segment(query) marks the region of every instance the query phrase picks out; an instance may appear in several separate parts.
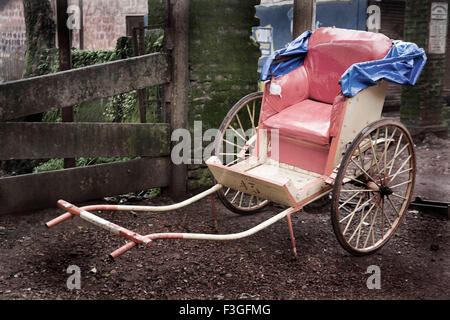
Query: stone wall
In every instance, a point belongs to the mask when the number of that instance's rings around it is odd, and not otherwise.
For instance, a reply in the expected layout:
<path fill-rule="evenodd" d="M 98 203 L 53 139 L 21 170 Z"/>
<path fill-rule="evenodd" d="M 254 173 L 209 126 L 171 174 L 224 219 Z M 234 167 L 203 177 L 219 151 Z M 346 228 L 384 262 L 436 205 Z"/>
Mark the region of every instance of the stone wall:
<path fill-rule="evenodd" d="M 5 0 L 0 2 L 0 81 L 21 79 L 25 62 L 26 42 L 26 33 L 23 6 L 22 0 Z"/>
<path fill-rule="evenodd" d="M 428 43 L 430 10 L 431 0 L 407 0 L 405 10 L 404 40 L 416 43 L 419 47 L 426 48 L 428 59 L 427 63 L 415 87 L 405 86 L 403 88 L 401 110 L 401 120 L 409 126 L 414 135 L 424 129 L 439 132 L 443 129 L 443 120 L 442 113 L 444 102 L 443 94 L 446 63 L 446 58 L 445 54 L 428 54 Z"/>
<path fill-rule="evenodd" d="M 259 4 L 259 0 L 191 0 L 190 10 L 189 51 L 190 82 L 189 105 L 189 128 L 193 131 L 194 121 L 201 121 L 203 132 L 211 128 L 218 128 L 227 113 L 239 99 L 248 94 L 258 90 L 258 80 L 257 65 L 260 54 L 258 45 L 250 38 L 252 27 L 260 25 L 255 15 L 255 5 Z M 205 165 L 189 165 L 188 178 L 188 189 L 194 189 L 212 184 L 212 180 Z M 149 0 L 149 24 L 160 23 L 164 21 L 164 0 Z"/>
<path fill-rule="evenodd" d="M 218 128 L 227 113 L 238 100 L 248 94 L 258 90 L 258 80 L 257 65 L 260 54 L 258 45 L 250 39 L 252 27 L 259 25 L 259 21 L 255 16 L 255 5 L 259 4 L 259 0 L 191 0 L 190 17 L 190 78 L 189 113 L 189 127 L 193 128 L 194 121 L 202 121 L 203 131 L 212 128 Z M 201 165 L 190 166 L 188 174 L 188 188 L 193 189 L 213 183 L 208 172 Z"/>

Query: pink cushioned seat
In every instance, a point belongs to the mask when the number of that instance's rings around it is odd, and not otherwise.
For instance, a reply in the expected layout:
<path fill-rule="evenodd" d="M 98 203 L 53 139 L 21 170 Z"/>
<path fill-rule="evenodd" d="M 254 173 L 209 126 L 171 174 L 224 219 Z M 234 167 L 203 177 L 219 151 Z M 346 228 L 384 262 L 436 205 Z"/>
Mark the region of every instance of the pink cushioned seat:
<path fill-rule="evenodd" d="M 260 120 L 265 128 L 279 129 L 280 136 L 287 136 L 300 139 L 319 144 L 330 144 L 330 122 L 338 117 L 335 113 L 340 111 L 338 106 L 332 107 L 334 101 L 341 91 L 339 81 L 343 73 L 354 63 L 375 60 L 384 58 L 392 46 L 391 40 L 383 34 L 353 30 L 333 28 L 319 28 L 310 36 L 307 55 L 303 65 L 295 70 L 276 79 L 272 78 L 270 83 L 266 83 Z M 281 95 L 271 95 L 270 90 L 271 83 L 281 88 Z"/>
<path fill-rule="evenodd" d="M 346 99 L 342 96 L 339 81 L 343 73 L 354 63 L 376 60 L 384 58 L 392 46 L 391 40 L 382 34 L 353 30 L 333 28 L 319 28 L 309 37 L 308 50 L 303 65 L 287 74 L 270 80 L 265 85 L 259 123 L 261 129 L 279 129 L 279 151 L 276 161 L 321 174 L 324 172 L 332 139 L 339 133 L 339 125 Z"/>
<path fill-rule="evenodd" d="M 330 136 L 330 122 L 332 107 L 332 105 L 315 101 L 314 100 L 306 99 L 285 109 L 264 121 L 264 127 L 268 129 L 278 129 L 280 136 L 284 136 L 296 139 L 306 140 L 321 145 L 325 145 L 329 144 Z"/>

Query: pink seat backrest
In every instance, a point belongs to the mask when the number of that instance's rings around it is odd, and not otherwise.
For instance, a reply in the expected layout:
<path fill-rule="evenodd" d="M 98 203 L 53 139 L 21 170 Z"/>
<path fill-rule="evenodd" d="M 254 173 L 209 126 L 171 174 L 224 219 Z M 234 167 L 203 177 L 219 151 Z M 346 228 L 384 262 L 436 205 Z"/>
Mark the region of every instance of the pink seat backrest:
<path fill-rule="evenodd" d="M 343 73 L 354 63 L 383 59 L 392 47 L 391 39 L 382 34 L 347 29 L 331 28 L 318 28 L 309 38 L 308 51 L 303 65 L 287 74 L 266 83 L 260 119 L 261 122 L 288 107 L 309 98 L 321 102 L 331 104 L 341 91 L 339 81 Z M 281 86 L 281 96 L 270 94 L 270 87 L 271 83 Z"/>
<path fill-rule="evenodd" d="M 276 114 L 284 109 L 308 98 L 309 94 L 309 86 L 306 71 L 303 65 L 287 74 L 282 76 L 267 83 L 264 89 L 263 106 L 260 118 L 260 121 L 263 121 L 275 114 Z M 273 84 L 281 87 L 281 95 L 270 94 L 270 86 Z"/>
<path fill-rule="evenodd" d="M 322 102 L 332 104 L 334 100 L 341 90 L 339 82 L 342 75 L 352 64 L 362 62 L 383 59 L 389 51 L 392 46 L 391 40 L 383 34 L 346 29 L 332 28 L 319 28 L 309 37 L 308 52 L 304 64 L 308 76 L 309 88 L 309 98 Z"/>

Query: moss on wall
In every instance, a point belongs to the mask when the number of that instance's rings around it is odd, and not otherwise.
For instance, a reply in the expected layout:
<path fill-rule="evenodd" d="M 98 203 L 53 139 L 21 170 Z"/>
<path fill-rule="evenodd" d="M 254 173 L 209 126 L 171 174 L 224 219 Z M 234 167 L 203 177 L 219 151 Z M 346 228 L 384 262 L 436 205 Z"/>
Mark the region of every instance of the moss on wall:
<path fill-rule="evenodd" d="M 445 55 L 431 54 L 427 53 L 428 59 L 423 71 L 418 81 L 415 86 L 404 86 L 402 89 L 401 116 L 401 120 L 411 128 L 418 127 L 437 126 L 444 124 L 442 113 L 444 102 L 443 92 L 445 75 Z M 427 49 L 428 45 L 428 35 L 431 0 L 409 0 L 406 3 L 405 14 L 404 40 L 414 42 L 420 47 Z"/>
<path fill-rule="evenodd" d="M 255 5 L 259 4 L 259 0 L 190 0 L 190 15 L 189 46 L 190 87 L 188 111 L 189 115 L 189 128 L 193 131 L 194 121 L 202 121 L 202 127 L 204 131 L 211 128 L 218 128 L 227 113 L 239 99 L 248 94 L 258 90 L 258 80 L 257 65 L 260 54 L 259 47 L 251 38 L 251 28 L 260 24 L 255 15 Z M 188 185 L 189 189 L 199 188 L 212 184 L 212 179 L 204 165 L 191 165 L 188 174 Z M 163 23 L 165 14 L 165 0 L 149 0 L 149 24 Z"/>
<path fill-rule="evenodd" d="M 258 90 L 258 80 L 257 65 L 260 54 L 258 47 L 251 38 L 251 28 L 260 24 L 255 16 L 255 5 L 259 4 L 258 0 L 241 1 L 237 0 L 191 0 L 190 11 L 189 46 L 190 87 L 188 112 L 189 128 L 193 131 L 194 121 L 202 121 L 202 129 L 218 128 L 227 113 L 238 100 L 247 94 Z M 188 184 L 189 190 L 209 185 L 213 182 L 205 166 L 191 165 L 189 169 Z M 163 23 L 165 15 L 165 0 L 149 0 L 149 24 Z"/>
<path fill-rule="evenodd" d="M 190 77 L 189 114 L 189 126 L 192 131 L 194 121 L 202 121 L 203 130 L 218 128 L 226 115 L 236 102 L 246 95 L 258 90 L 258 80 L 257 65 L 260 54 L 258 46 L 250 39 L 252 27 L 259 25 L 259 22 L 255 16 L 255 6 L 260 2 L 253 0 L 244 1 L 232 0 L 191 0 L 190 17 L 189 47 Z M 212 185 L 213 181 L 207 168 L 203 166 L 192 165 L 189 169 L 188 189 L 194 189 Z"/>
<path fill-rule="evenodd" d="M 165 15 L 165 6 L 166 0 L 149 0 L 148 3 L 148 10 L 149 8 L 148 17 L 148 23 L 151 24 L 160 24 L 164 23 Z"/>
<path fill-rule="evenodd" d="M 24 8 L 24 14 L 26 26 L 26 34 L 27 38 L 26 42 L 27 46 L 26 61 L 24 76 L 25 77 L 40 75 L 37 69 L 39 58 L 41 54 L 41 50 L 55 47 L 55 42 L 56 26 L 53 17 L 53 12 L 51 6 L 50 1 L 36 0 L 23 0 Z"/>
<path fill-rule="evenodd" d="M 214 0 L 192 0 L 190 12 L 190 68 L 191 90 L 189 100 L 189 123 L 192 128 L 194 119 L 203 121 L 203 129 L 218 128 L 229 109 L 243 96 L 258 89 L 257 85 L 258 81 L 257 64 L 260 53 L 258 48 L 250 38 L 252 26 L 258 26 L 258 21 L 255 15 L 255 6 L 260 1 Z"/>

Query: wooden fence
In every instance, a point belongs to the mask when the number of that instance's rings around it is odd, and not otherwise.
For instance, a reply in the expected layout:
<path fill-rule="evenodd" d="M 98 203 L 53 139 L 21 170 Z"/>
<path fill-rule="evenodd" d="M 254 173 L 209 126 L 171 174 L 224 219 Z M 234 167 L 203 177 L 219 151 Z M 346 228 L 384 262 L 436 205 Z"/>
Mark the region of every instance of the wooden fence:
<path fill-rule="evenodd" d="M 61 170 L 42 173 L 8 177 L 0 179 L 0 214 L 32 210 L 55 206 L 58 199 L 77 202 L 157 187 L 175 187 L 175 197 L 185 191 L 185 166 L 173 166 L 170 160 L 171 143 L 170 138 L 171 128 L 185 127 L 187 110 L 187 31 L 189 2 L 167 0 L 166 36 L 165 51 L 172 54 L 156 53 L 27 79 L 9 82 L 0 85 L 0 160 L 90 157 L 110 157 L 137 156 L 142 158 L 130 161 Z M 60 108 L 66 108 L 83 102 L 150 87 L 163 84 L 165 95 L 163 104 L 168 115 L 167 123 L 132 124 L 118 123 L 42 123 L 10 122 L 21 117 Z"/>
<path fill-rule="evenodd" d="M 147 158 L 125 162 L 70 169 L 37 174 L 31 174 L 0 179 L 0 213 L 21 211 L 54 206 L 59 198 L 63 198 L 72 201 L 81 201 L 154 187 L 164 187 L 169 185 L 170 169 L 169 157 L 170 145 L 169 124 L 82 123 L 48 123 L 0 122 L 0 160 L 84 157 L 109 157 L 138 156 Z M 167 55 L 157 53 L 124 60 L 11 82 L 0 85 L 0 121 L 6 121 L 33 114 L 47 111 L 142 88 L 169 83 L 170 79 Z"/>

